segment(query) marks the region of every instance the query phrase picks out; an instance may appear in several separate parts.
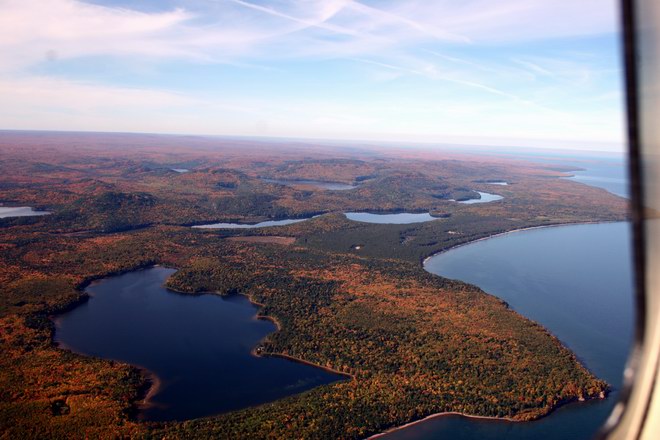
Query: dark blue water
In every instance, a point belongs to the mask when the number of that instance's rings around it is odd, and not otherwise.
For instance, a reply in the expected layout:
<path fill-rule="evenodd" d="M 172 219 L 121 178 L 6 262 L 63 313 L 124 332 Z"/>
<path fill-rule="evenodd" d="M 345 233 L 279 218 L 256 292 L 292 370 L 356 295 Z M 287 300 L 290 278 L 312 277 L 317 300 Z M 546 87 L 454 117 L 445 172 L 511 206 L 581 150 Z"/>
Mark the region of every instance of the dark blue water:
<path fill-rule="evenodd" d="M 407 213 L 385 214 L 375 214 L 363 212 L 346 212 L 345 215 L 349 220 L 361 222 L 380 224 L 406 224 L 426 222 L 436 220 L 440 218 L 431 216 L 429 213 Z"/>
<path fill-rule="evenodd" d="M 256 357 L 250 352 L 264 337 L 276 329 L 272 322 L 256 319 L 257 308 L 243 296 L 222 297 L 210 294 L 198 296 L 181 295 L 162 288 L 165 279 L 175 271 L 157 267 L 106 279 L 89 287 L 90 301 L 57 318 L 55 340 L 78 353 L 121 361 L 147 368 L 161 380 L 160 388 L 150 400 L 152 406 L 141 412 L 141 418 L 156 421 L 191 419 L 234 410 L 274 400 L 343 378 L 321 369 L 280 358 Z"/>
<path fill-rule="evenodd" d="M 589 369 L 613 386 L 614 390 L 607 400 L 571 404 L 538 421 L 526 423 L 467 419 L 459 416 L 436 418 L 387 435 L 388 440 L 449 438 L 464 439 L 590 439 L 607 417 L 617 399 L 625 363 L 632 340 L 633 306 L 629 228 L 627 223 L 566 226 L 522 231 L 476 242 L 435 256 L 426 261 L 425 268 L 431 273 L 472 283 L 508 302 L 513 309 L 546 327 L 574 352 Z"/>

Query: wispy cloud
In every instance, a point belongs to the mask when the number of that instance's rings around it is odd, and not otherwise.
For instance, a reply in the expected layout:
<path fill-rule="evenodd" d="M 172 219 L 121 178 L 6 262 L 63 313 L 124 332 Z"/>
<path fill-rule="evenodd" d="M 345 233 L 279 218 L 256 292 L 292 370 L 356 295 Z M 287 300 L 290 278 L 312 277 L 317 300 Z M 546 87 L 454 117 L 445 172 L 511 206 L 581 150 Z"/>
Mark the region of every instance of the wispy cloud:
<path fill-rule="evenodd" d="M 232 121 L 222 126 L 250 132 L 256 121 L 269 120 L 273 131 L 288 136 L 318 128 L 338 136 L 365 135 L 388 129 L 437 137 L 460 130 L 471 132 L 466 118 L 498 120 L 499 124 L 478 124 L 484 135 L 506 133 L 504 112 L 528 123 L 528 130 L 551 132 L 533 123 L 527 113 L 555 121 L 570 135 L 578 138 L 588 132 L 594 137 L 601 117 L 609 127 L 616 116 L 616 99 L 605 99 L 617 86 L 616 56 L 604 57 L 598 38 L 616 33 L 616 0 L 316 0 L 170 0 L 165 6 L 156 2 L 135 2 L 64 0 L 0 0 L 0 101 L 22 103 L 13 111 L 0 111 L 0 127 L 11 128 L 38 121 L 41 126 L 67 122 L 109 129 L 108 120 L 124 127 L 142 126 L 157 131 L 158 121 L 183 121 L 178 130 L 217 131 L 217 120 Z M 209 115 L 202 115 L 193 109 L 204 108 Z M 98 65 L 111 66 L 99 74 Z"/>
<path fill-rule="evenodd" d="M 415 75 L 426 76 L 426 75 L 423 71 L 412 69 L 407 68 L 395 65 L 377 61 L 367 59 L 355 58 L 349 58 L 352 60 L 357 62 L 371 65 L 399 72 L 407 73 Z"/>
<path fill-rule="evenodd" d="M 255 56 L 271 58 L 305 56 L 315 53 L 327 57 L 341 57 L 347 54 L 368 53 L 376 47 L 383 51 L 403 48 L 424 42 L 441 42 L 459 44 L 482 40 L 489 42 L 559 37 L 612 31 L 615 24 L 612 8 L 604 7 L 603 0 L 560 1 L 522 0 L 468 0 L 461 2 L 442 0 L 431 2 L 418 0 L 377 2 L 372 5 L 349 0 L 303 1 L 279 1 L 270 7 L 244 0 L 217 0 L 208 2 L 213 8 L 203 9 L 204 2 L 180 2 L 179 8 L 157 12 L 147 12 L 87 3 L 76 0 L 0 0 L 0 45 L 4 54 L 0 67 L 24 67 L 44 60 L 47 53 L 56 53 L 61 59 L 95 55 L 129 55 L 223 61 Z"/>
<path fill-rule="evenodd" d="M 499 71 L 493 67 L 489 67 L 481 63 L 479 63 L 469 60 L 457 57 L 445 55 L 436 51 L 427 49 L 423 49 L 423 52 L 430 54 L 434 56 L 450 62 L 463 65 L 468 67 L 474 69 L 489 73 L 496 73 Z"/>
<path fill-rule="evenodd" d="M 426 64 L 426 66 L 420 69 L 414 69 L 367 59 L 351 58 L 355 61 L 380 67 L 394 71 L 401 72 L 423 77 L 431 80 L 442 81 L 485 92 L 489 94 L 508 99 L 527 106 L 532 106 L 545 111 L 555 113 L 560 113 L 560 112 L 543 106 L 537 103 L 501 89 L 482 83 L 462 78 L 454 74 L 444 73 L 433 64 Z"/>
<path fill-rule="evenodd" d="M 415 18 L 411 18 L 394 13 L 384 9 L 368 6 L 357 1 L 352 1 L 347 5 L 353 10 L 359 12 L 365 15 L 371 22 L 377 17 L 382 18 L 386 22 L 394 24 L 401 24 L 423 35 L 444 41 L 453 41 L 467 43 L 471 40 L 469 37 L 440 28 L 435 25 L 421 22 Z"/>
<path fill-rule="evenodd" d="M 130 10 L 104 7 L 71 0 L 1 0 L 0 5 L 0 50 L 4 54 L 0 59 L 0 69 L 5 70 L 26 68 L 40 62 L 56 59 L 66 59 L 98 55 L 137 55 L 158 57 L 167 56 L 186 56 L 187 53 L 182 46 L 171 39 L 170 33 L 192 17 L 181 8 L 166 12 L 148 14 Z"/>
<path fill-rule="evenodd" d="M 611 32 L 617 25 L 616 0 L 582 0 L 578 1 L 562 0 L 549 1 L 545 0 L 469 0 L 458 2 L 454 0 L 438 0 L 434 1 L 412 0 L 404 2 L 387 2 L 399 15 L 416 17 L 422 23 L 434 23 L 451 32 L 457 32 L 468 37 L 474 42 L 488 43 L 588 35 Z"/>
<path fill-rule="evenodd" d="M 302 26 L 290 31 L 299 31 L 310 27 L 323 29 L 335 33 L 354 36 L 359 36 L 359 33 L 349 28 L 328 24 L 328 21 L 346 5 L 347 1 L 331 2 L 326 2 L 314 17 L 310 19 L 303 17 L 298 17 L 281 12 L 276 9 L 256 4 L 241 0 L 226 0 L 228 1 L 247 8 L 253 10 L 277 17 L 302 25 Z"/>
<path fill-rule="evenodd" d="M 520 65 L 533 73 L 551 77 L 557 76 L 552 72 L 532 62 L 518 59 L 514 59 L 513 62 Z"/>

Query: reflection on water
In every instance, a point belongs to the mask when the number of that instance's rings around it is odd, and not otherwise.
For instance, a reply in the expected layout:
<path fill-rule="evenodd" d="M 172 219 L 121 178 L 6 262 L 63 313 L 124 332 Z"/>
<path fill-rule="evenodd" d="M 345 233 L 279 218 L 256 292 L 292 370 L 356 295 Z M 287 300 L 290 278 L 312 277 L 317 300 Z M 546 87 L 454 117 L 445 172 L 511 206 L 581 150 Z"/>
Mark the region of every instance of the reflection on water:
<path fill-rule="evenodd" d="M 426 222 L 436 220 L 440 219 L 432 216 L 428 213 L 407 213 L 385 214 L 375 214 L 363 212 L 346 212 L 345 216 L 350 220 L 369 223 L 384 224 L 405 224 Z"/>
<path fill-rule="evenodd" d="M 31 216 L 41 216 L 51 214 L 50 212 L 44 211 L 36 211 L 29 207 L 4 207 L 0 206 L 0 218 L 18 217 Z"/>
<path fill-rule="evenodd" d="M 487 192 L 482 192 L 476 191 L 479 193 L 480 197 L 479 199 L 471 199 L 467 200 L 459 201 L 459 203 L 466 204 L 473 204 L 486 203 L 495 201 L 503 199 L 503 197 L 495 194 L 485 193 Z"/>
<path fill-rule="evenodd" d="M 268 183 L 270 183 L 288 186 L 311 186 L 327 190 L 336 190 L 340 191 L 353 189 L 358 187 L 356 185 L 352 185 L 339 182 L 334 182 L 311 180 L 294 180 L 272 179 L 267 179 L 265 178 L 261 180 Z"/>
<path fill-rule="evenodd" d="M 282 226 L 302 222 L 310 219 L 306 218 L 304 219 L 290 219 L 280 220 L 266 221 L 254 224 L 234 223 L 215 223 L 211 224 L 191 226 L 194 228 L 207 229 L 244 229 L 261 228 L 275 226 Z"/>

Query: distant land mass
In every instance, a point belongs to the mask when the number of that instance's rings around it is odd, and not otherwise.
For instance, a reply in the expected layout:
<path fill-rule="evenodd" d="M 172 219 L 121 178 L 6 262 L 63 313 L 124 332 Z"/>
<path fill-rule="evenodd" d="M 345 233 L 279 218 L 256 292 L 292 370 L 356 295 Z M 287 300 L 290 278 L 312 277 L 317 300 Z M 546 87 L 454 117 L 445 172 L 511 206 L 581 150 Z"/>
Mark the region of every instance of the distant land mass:
<path fill-rule="evenodd" d="M 576 168 L 484 154 L 340 144 L 139 134 L 27 132 L 1 131 L 0 136 L 0 208 L 28 207 L 48 215 L 0 218 L 0 343 L 1 435 L 10 438 L 363 438 L 442 412 L 525 422 L 543 417 L 564 403 L 606 397 L 610 386 L 585 368 L 577 357 L 546 329 L 510 309 L 506 303 L 472 285 L 430 274 L 421 267 L 424 259 L 440 251 L 507 231 L 560 224 L 621 221 L 628 219 L 627 199 L 568 178 Z M 176 269 L 164 286 L 184 296 L 211 292 L 225 296 L 243 294 L 260 307 L 258 316 L 276 323 L 277 329 L 252 349 L 254 356 L 273 356 L 321 367 L 346 378 L 268 402 L 203 418 L 160 422 L 140 420 L 140 410 L 157 389 L 158 378 L 138 365 L 75 352 L 54 343 L 55 318 L 91 300 L 86 289 L 92 281 L 158 265 Z M 350 220 L 345 213 L 408 214 L 398 218 Z"/>

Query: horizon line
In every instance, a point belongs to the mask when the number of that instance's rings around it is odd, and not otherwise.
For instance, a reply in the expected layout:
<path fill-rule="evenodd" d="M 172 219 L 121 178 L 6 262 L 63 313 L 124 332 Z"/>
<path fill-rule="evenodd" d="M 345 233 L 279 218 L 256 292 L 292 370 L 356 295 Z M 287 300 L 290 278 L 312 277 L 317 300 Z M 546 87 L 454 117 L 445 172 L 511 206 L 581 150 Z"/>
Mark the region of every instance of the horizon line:
<path fill-rule="evenodd" d="M 437 148 L 447 150 L 459 150 L 463 147 L 481 149 L 485 151 L 502 152 L 506 149 L 519 150 L 527 150 L 556 151 L 560 152 L 575 151 L 583 153 L 602 153 L 618 155 L 628 155 L 628 144 L 620 145 L 612 140 L 611 144 L 619 149 L 603 149 L 569 146 L 563 147 L 554 147 L 524 144 L 522 138 L 519 145 L 502 143 L 485 143 L 419 140 L 398 140 L 366 139 L 318 138 L 299 136 L 278 136 L 235 134 L 167 133 L 169 132 L 87 130 L 25 129 L 0 128 L 0 133 L 34 133 L 73 134 L 100 134 L 157 136 L 239 139 L 268 143 L 287 142 L 310 142 L 341 146 L 357 143 L 365 143 L 372 147 L 379 145 L 407 149 L 414 147 L 421 149 Z M 530 141 L 544 142 L 571 143 L 579 145 L 580 141 L 545 139 L 538 139 Z M 600 144 L 610 143 L 603 141 L 592 141 L 584 143 Z M 461 150 L 465 153 L 471 150 Z"/>

